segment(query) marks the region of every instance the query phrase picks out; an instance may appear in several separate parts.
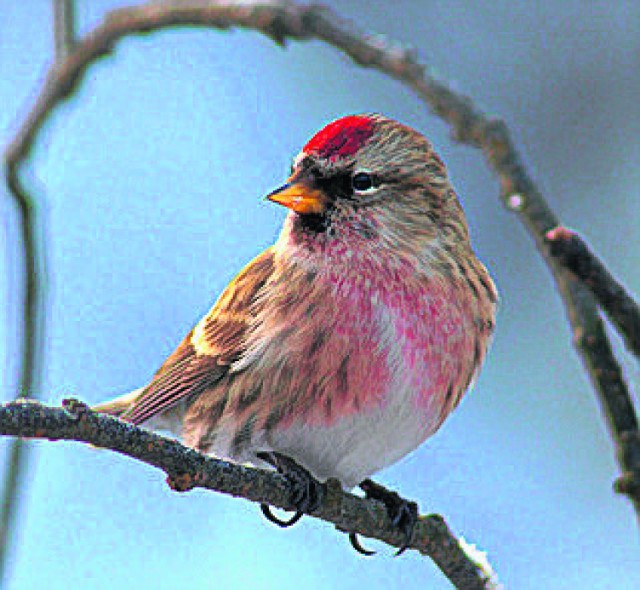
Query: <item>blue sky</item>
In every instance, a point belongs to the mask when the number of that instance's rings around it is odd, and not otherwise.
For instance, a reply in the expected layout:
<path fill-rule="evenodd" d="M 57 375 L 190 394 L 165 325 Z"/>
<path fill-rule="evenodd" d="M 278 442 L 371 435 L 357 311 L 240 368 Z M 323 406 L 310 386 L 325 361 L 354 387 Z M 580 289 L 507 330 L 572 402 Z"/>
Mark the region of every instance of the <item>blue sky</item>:
<path fill-rule="evenodd" d="M 499 186 L 477 151 L 451 142 L 446 126 L 398 83 L 354 66 L 334 50 L 319 43 L 293 43 L 284 51 L 256 33 L 180 29 L 122 41 L 112 56 L 91 69 L 78 94 L 55 113 L 42 134 L 24 178 L 41 203 L 49 267 L 45 374 L 38 396 L 53 403 L 70 394 L 93 403 L 143 384 L 243 264 L 274 240 L 285 212 L 260 198 L 283 181 L 292 158 L 311 134 L 330 120 L 347 113 L 377 110 L 416 127 L 431 139 L 447 163 L 468 216 L 476 248 L 496 278 L 502 298 L 494 346 L 476 388 L 438 434 L 410 456 L 381 473 L 378 479 L 420 503 L 422 511 L 443 513 L 454 530 L 486 551 L 507 587 L 523 589 L 640 588 L 637 530 L 629 504 L 610 490 L 617 469 L 597 404 L 572 348 L 563 309 L 529 237 L 497 200 Z M 373 11 L 364 0 L 331 3 L 362 27 L 412 45 L 436 72 L 508 122 L 532 173 L 563 222 L 583 232 L 612 269 L 633 291 L 640 292 L 639 248 L 640 124 L 640 6 L 627 2 L 506 2 L 380 2 Z M 121 457 L 72 443 L 35 443 L 13 551 L 9 588 L 246 588 L 449 588 L 431 561 L 410 553 L 396 560 L 384 545 L 373 560 L 355 555 L 343 534 L 309 518 L 285 532 L 266 522 L 254 504 L 200 491 L 178 496 L 166 487 L 161 473 Z M 46 0 L 18 3 L 2 0 L 0 35 L 0 138 L 5 145 L 36 96 L 52 55 L 50 6 Z M 6 399 L 15 391 L 17 232 L 15 212 L 7 194 L 0 202 L 0 278 L 0 341 L 0 384 Z M 78 2 L 79 27 L 85 32 L 118 2 Z M 625 356 L 628 378 L 638 389 L 639 369 Z"/>

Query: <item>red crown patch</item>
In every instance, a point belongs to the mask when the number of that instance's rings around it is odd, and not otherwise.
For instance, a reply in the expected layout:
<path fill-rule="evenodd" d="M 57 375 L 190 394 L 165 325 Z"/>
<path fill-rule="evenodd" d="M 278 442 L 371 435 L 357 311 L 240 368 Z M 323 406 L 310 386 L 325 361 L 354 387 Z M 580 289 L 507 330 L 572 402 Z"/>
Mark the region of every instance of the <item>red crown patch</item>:
<path fill-rule="evenodd" d="M 373 120 L 366 116 L 348 116 L 330 123 L 312 137 L 310 141 L 303 148 L 304 152 L 317 154 L 321 157 L 333 160 L 350 156 L 357 152 L 373 133 Z"/>

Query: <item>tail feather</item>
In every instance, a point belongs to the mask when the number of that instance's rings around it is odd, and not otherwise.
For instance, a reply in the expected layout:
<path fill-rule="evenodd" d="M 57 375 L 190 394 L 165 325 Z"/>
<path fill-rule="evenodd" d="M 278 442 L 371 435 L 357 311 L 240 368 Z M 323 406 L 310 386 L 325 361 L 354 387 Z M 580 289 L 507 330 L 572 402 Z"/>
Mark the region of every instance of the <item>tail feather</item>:
<path fill-rule="evenodd" d="M 133 405 L 142 392 L 144 388 L 140 388 L 121 396 L 94 406 L 92 408 L 93 411 L 119 417 Z"/>
<path fill-rule="evenodd" d="M 127 420 L 126 412 L 132 408 L 146 389 L 144 386 L 133 391 L 108 401 L 92 406 L 92 410 L 98 412 Z M 145 427 L 154 430 L 161 430 L 179 436 L 182 429 L 182 420 L 184 412 L 184 406 L 181 404 L 158 415 L 152 417 L 143 423 Z"/>

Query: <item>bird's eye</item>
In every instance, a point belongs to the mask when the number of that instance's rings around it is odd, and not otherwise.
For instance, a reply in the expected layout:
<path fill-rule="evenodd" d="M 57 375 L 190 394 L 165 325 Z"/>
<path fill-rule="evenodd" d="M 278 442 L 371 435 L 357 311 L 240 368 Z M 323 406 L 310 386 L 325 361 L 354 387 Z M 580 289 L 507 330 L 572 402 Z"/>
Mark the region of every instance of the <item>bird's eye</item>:
<path fill-rule="evenodd" d="M 369 173 L 363 172 L 358 172 L 353 175 L 352 180 L 352 185 L 355 191 L 364 192 L 374 188 L 374 181 L 372 177 Z"/>

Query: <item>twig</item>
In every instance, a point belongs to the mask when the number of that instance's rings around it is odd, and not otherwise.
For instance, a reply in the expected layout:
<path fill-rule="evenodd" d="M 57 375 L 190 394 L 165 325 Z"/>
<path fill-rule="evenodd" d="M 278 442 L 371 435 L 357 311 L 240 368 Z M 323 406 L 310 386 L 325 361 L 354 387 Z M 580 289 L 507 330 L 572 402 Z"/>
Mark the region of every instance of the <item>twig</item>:
<path fill-rule="evenodd" d="M 559 263 L 565 267 L 585 284 L 592 292 L 600 305 L 624 339 L 627 346 L 636 356 L 640 357 L 640 307 L 612 275 L 598 257 L 592 252 L 587 244 L 577 233 L 562 226 L 558 226 L 546 234 L 546 239 L 549 244 L 551 255 L 557 259 Z"/>
<path fill-rule="evenodd" d="M 0 434 L 30 438 L 79 441 L 115 451 L 160 469 L 167 474 L 167 483 L 176 491 L 186 491 L 196 488 L 203 488 L 290 510 L 295 509 L 289 500 L 290 493 L 286 479 L 276 473 L 247 467 L 208 457 L 176 441 L 111 417 L 91 411 L 88 406 L 75 400 L 65 400 L 62 408 L 50 407 L 31 400 L 18 400 L 0 406 Z M 431 557 L 457 589 L 485 590 L 497 587 L 491 572 L 487 572 L 466 553 L 440 515 L 420 516 L 409 547 Z M 391 522 L 382 504 L 343 492 L 339 483 L 333 479 L 327 486 L 327 494 L 321 507 L 310 516 L 332 523 L 342 532 L 352 532 L 382 541 L 394 547 L 401 547 L 404 537 Z"/>
<path fill-rule="evenodd" d="M 75 42 L 75 11 L 74 0 L 53 0 L 54 28 L 55 57 L 57 62 L 59 62 L 66 58 L 73 49 Z"/>
<path fill-rule="evenodd" d="M 41 373 L 43 319 L 41 311 L 44 304 L 44 282 L 46 275 L 45 260 L 37 246 L 38 225 L 32 200 L 15 171 L 16 164 L 7 163 L 7 180 L 9 189 L 17 204 L 24 260 L 24 267 L 22 281 L 23 302 L 21 337 L 16 353 L 21 356 L 18 371 L 19 396 L 30 397 L 34 395 Z M 0 587 L 6 577 L 7 561 L 9 550 L 9 540 L 16 520 L 19 492 L 28 461 L 28 451 L 20 439 L 11 441 L 3 484 L 0 520 Z"/>
<path fill-rule="evenodd" d="M 558 287 L 565 300 L 575 301 L 575 305 L 568 306 L 569 319 L 573 329 L 573 337 L 574 345 L 581 355 L 588 375 L 598 394 L 598 398 L 609 430 L 615 445 L 617 461 L 621 467 L 622 475 L 615 483 L 615 490 L 628 496 L 635 508 L 636 515 L 640 520 L 640 438 L 636 413 L 619 364 L 616 359 L 591 294 L 578 279 L 566 271 L 562 271 L 562 280 L 558 282 Z"/>
<path fill-rule="evenodd" d="M 28 448 L 21 439 L 13 439 L 8 454 L 6 471 L 3 485 L 0 524 L 0 588 L 3 587 L 3 583 L 6 578 L 9 554 L 11 547 L 10 543 L 11 535 L 17 516 L 17 510 L 19 496 L 18 491 L 22 488 L 24 475 L 28 464 Z"/>
<path fill-rule="evenodd" d="M 44 269 L 37 271 L 38 257 L 35 214 L 32 200 L 23 186 L 17 173 L 17 162 L 12 163 L 7 157 L 7 179 L 11 193 L 18 204 L 24 254 L 24 294 L 22 360 L 19 370 L 20 396 L 33 396 L 34 386 L 39 377 L 39 371 L 36 366 L 41 357 L 39 350 L 43 328 L 39 323 L 39 311 L 45 298 L 38 280 L 44 273 Z M 10 539 L 17 513 L 19 501 L 19 492 L 28 463 L 28 449 L 19 438 L 11 442 L 2 492 L 0 523 L 0 587 L 5 578 Z M 73 0 L 53 0 L 55 53 L 57 62 L 65 59 L 72 49 L 74 41 L 74 10 Z"/>

